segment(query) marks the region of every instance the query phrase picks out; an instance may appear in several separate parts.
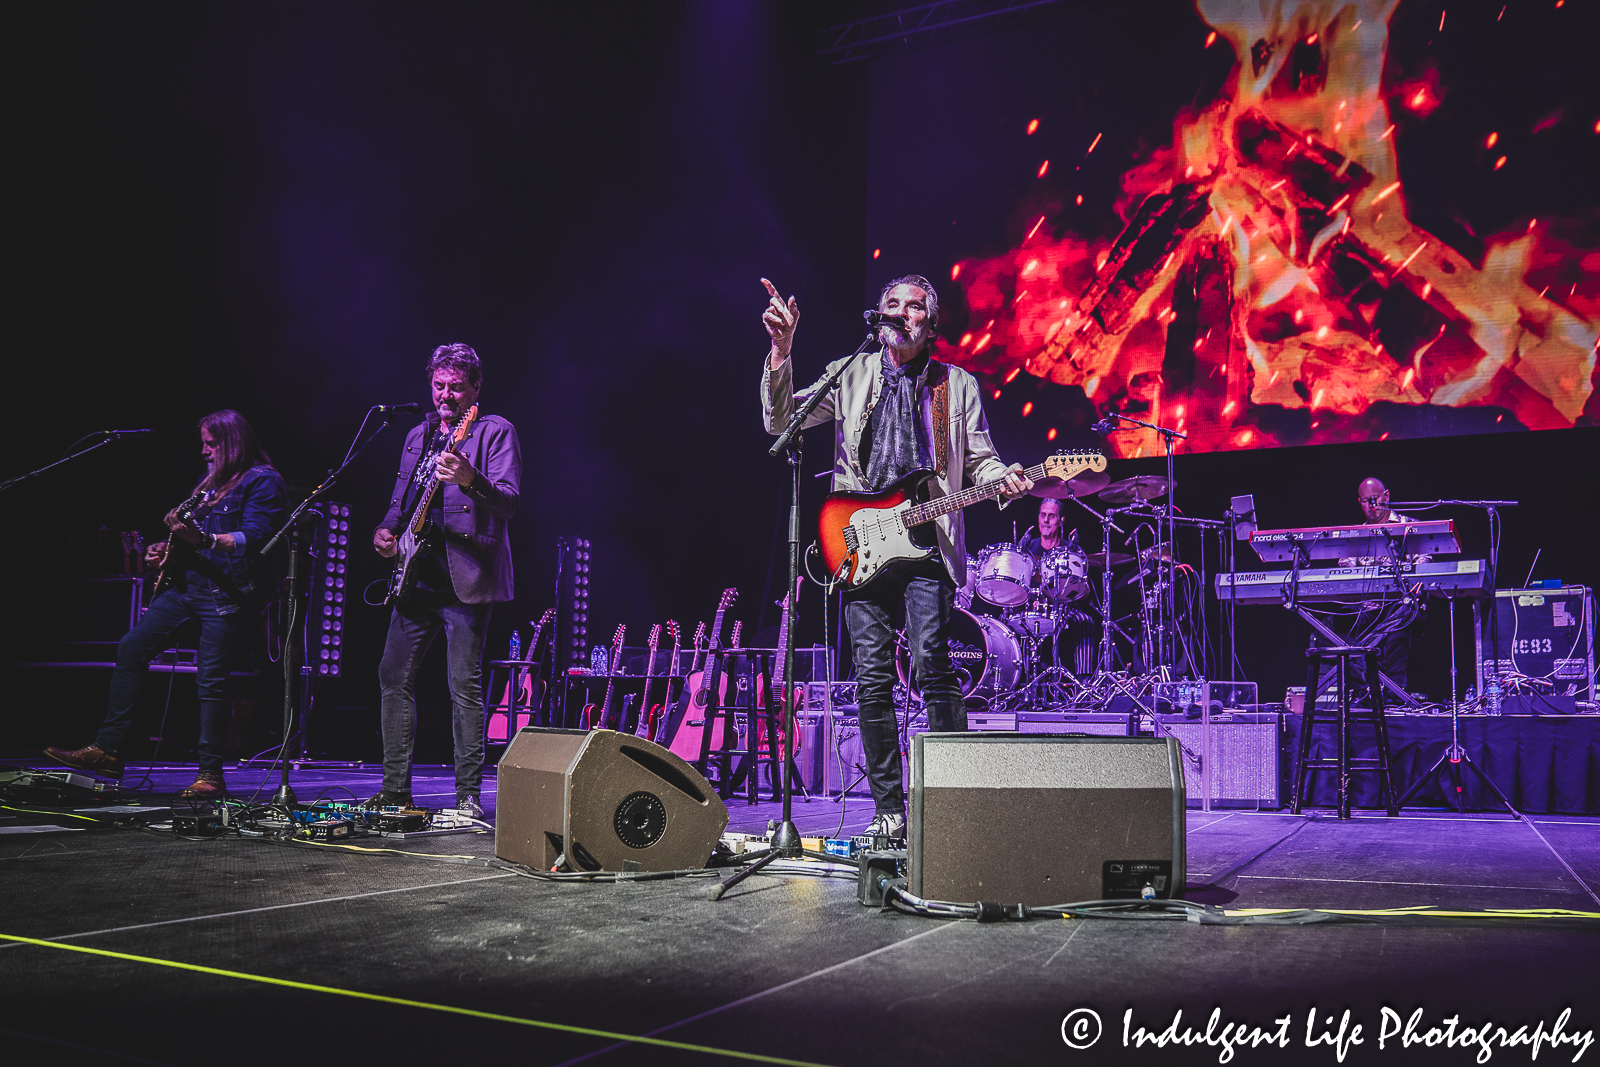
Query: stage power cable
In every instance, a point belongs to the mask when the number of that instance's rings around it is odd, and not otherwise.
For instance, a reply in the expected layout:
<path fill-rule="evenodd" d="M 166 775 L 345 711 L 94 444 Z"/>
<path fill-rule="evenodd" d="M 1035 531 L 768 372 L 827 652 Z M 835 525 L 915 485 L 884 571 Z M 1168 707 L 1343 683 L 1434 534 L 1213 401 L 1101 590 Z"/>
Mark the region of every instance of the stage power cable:
<path fill-rule="evenodd" d="M 1480 909 L 1440 908 L 1430 905 L 1382 909 L 1283 908 L 1222 908 L 1215 905 L 1171 899 L 1131 900 L 1127 899 L 1095 900 L 1047 906 L 1011 905 L 985 901 L 966 903 L 920 899 L 888 878 L 882 881 L 883 908 L 924 917 L 973 920 L 982 923 L 1029 921 L 1035 919 L 1090 919 L 1144 921 L 1179 921 L 1205 925 L 1241 926 L 1246 925 L 1291 926 L 1349 924 L 1411 926 L 1445 926 L 1474 921 L 1536 923 L 1589 928 L 1600 922 L 1600 912 L 1553 908 L 1519 909 Z"/>

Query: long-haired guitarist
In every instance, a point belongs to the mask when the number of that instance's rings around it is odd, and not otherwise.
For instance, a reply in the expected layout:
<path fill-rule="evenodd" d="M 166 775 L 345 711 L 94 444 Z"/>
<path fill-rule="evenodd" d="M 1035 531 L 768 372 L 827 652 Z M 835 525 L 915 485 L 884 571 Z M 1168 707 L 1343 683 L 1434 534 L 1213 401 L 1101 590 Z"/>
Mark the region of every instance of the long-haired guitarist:
<path fill-rule="evenodd" d="M 998 458 L 990 438 L 978 383 L 967 371 L 930 359 L 938 321 L 938 295 L 923 276 L 907 276 L 891 280 L 880 293 L 879 311 L 890 318 L 878 331 L 879 350 L 860 354 L 845 370 L 836 391 L 817 406 L 807 426 L 836 421 L 833 489 L 879 492 L 919 469 L 934 472 L 929 487 L 935 497 L 959 492 L 967 482 L 1005 478 L 1005 492 L 1014 497 L 1034 484 Z M 964 583 L 967 565 L 962 514 L 958 509 L 935 520 L 935 553 L 925 559 L 893 567 L 845 595 L 845 618 L 850 630 L 859 687 L 861 738 L 877 815 L 867 834 L 904 837 L 905 797 L 893 701 L 895 679 L 894 642 L 896 617 L 903 610 L 915 670 L 933 731 L 966 730 L 966 713 L 949 658 L 949 626 L 955 590 Z M 761 380 L 767 432 L 779 434 L 788 423 L 796 403 L 790 354 L 800 311 L 794 297 L 784 300 L 769 280 L 762 279 L 770 298 L 762 320 L 772 342 Z M 801 401 L 821 386 L 821 380 L 800 394 Z"/>
<path fill-rule="evenodd" d="M 372 540 L 378 554 L 395 559 L 414 546 L 422 546 L 416 558 L 400 560 L 408 566 L 408 579 L 395 604 L 379 670 L 384 767 L 383 789 L 369 801 L 377 805 L 410 805 L 415 716 L 414 684 L 425 652 L 442 627 L 446 635 L 448 684 L 451 692 L 457 807 L 481 818 L 480 798 L 484 751 L 481 655 L 494 603 L 512 600 L 514 591 L 509 532 L 520 490 L 520 449 L 515 428 L 499 415 L 474 415 L 482 382 L 481 360 L 470 346 L 458 343 L 437 347 L 426 365 L 434 411 L 408 433 L 389 509 Z M 429 504 L 427 515 L 417 516 L 419 501 Z"/>
<path fill-rule="evenodd" d="M 139 622 L 119 642 L 106 715 L 93 744 L 74 750 L 47 748 L 45 753 L 61 763 L 115 779 L 123 776 L 123 739 L 133 720 L 143 677 L 155 656 L 171 646 L 170 633 L 192 619 L 199 623 L 196 674 L 200 711 L 198 778 L 183 795 L 193 798 L 220 797 L 225 791 L 222 763 L 231 714 L 228 684 L 231 663 L 259 625 L 264 608 L 276 593 L 276 566 L 258 553 L 286 517 L 286 487 L 245 418 L 235 410 L 222 410 L 205 416 L 199 423 L 201 452 L 207 468 L 189 500 L 165 515 L 170 540 L 149 545 L 144 559 L 162 570 L 154 598 Z"/>

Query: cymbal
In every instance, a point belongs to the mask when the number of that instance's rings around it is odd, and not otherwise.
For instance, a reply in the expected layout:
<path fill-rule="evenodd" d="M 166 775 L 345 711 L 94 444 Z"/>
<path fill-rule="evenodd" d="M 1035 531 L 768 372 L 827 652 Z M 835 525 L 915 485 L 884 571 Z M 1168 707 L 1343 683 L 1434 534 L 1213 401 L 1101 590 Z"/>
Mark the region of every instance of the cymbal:
<path fill-rule="evenodd" d="M 1105 566 L 1107 556 L 1109 556 L 1109 562 L 1112 567 L 1120 566 L 1132 562 L 1134 558 L 1133 554 L 1113 552 L 1108 553 L 1092 553 L 1087 555 L 1087 566 L 1091 568 L 1099 568 Z"/>
<path fill-rule="evenodd" d="M 1111 480 L 1109 475 L 1102 471 L 1088 470 L 1067 481 L 1051 477 L 1043 478 L 1036 482 L 1030 493 L 1036 497 L 1058 499 L 1080 498 L 1092 495 L 1109 485 Z"/>
<path fill-rule="evenodd" d="M 1129 477 L 1114 483 L 1099 492 L 1100 499 L 1114 505 L 1131 503 L 1136 500 L 1150 500 L 1165 495 L 1169 488 L 1169 482 L 1163 477 L 1148 475 Z"/>

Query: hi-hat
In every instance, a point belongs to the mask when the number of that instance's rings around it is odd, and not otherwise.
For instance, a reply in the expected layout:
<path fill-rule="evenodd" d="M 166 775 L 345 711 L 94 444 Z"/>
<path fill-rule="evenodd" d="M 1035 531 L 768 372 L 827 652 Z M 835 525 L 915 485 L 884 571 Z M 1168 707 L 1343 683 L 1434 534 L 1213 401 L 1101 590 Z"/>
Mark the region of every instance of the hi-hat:
<path fill-rule="evenodd" d="M 1082 498 L 1095 494 L 1110 484 L 1110 476 L 1104 472 L 1088 470 L 1066 481 L 1056 478 L 1048 477 L 1038 480 L 1030 491 L 1031 495 L 1043 498 L 1062 499 Z"/>
<path fill-rule="evenodd" d="M 1166 494 L 1171 484 L 1163 477 L 1148 475 L 1129 477 L 1114 483 L 1099 492 L 1100 498 L 1109 504 L 1117 505 L 1154 499 Z"/>
<path fill-rule="evenodd" d="M 1133 561 L 1134 556 L 1127 553 L 1109 552 L 1111 553 L 1091 553 L 1087 555 L 1087 566 L 1091 568 L 1100 568 L 1105 566 L 1108 558 L 1111 567 L 1120 566 Z"/>

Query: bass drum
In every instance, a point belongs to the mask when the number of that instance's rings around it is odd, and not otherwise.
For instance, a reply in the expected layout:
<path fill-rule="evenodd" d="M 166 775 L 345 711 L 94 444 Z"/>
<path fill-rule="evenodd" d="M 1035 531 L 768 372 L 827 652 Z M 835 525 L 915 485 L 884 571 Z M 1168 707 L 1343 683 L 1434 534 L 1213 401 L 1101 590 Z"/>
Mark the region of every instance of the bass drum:
<path fill-rule="evenodd" d="M 980 598 L 989 603 L 1001 607 L 1019 607 L 1027 602 L 1033 582 L 1035 561 L 1032 556 L 1010 543 L 998 543 L 986 547 L 978 554 L 975 592 Z"/>
<path fill-rule="evenodd" d="M 962 697 L 989 700 L 1016 689 L 1021 680 L 1025 659 L 1021 637 L 1004 619 L 990 616 L 981 616 L 959 609 L 952 613 L 949 642 L 951 662 Z M 911 659 L 905 633 L 901 630 L 896 639 L 896 662 L 899 680 L 920 696 L 919 686 L 912 679 Z"/>

